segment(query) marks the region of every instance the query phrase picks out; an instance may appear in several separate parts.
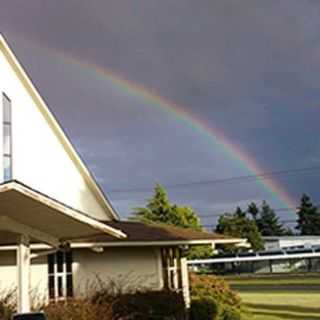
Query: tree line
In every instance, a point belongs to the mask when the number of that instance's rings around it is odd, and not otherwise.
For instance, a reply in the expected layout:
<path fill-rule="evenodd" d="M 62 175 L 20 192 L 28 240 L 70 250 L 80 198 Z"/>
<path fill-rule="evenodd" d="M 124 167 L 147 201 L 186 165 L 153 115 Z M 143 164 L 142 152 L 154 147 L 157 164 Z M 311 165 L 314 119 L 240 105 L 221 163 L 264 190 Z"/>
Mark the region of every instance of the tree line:
<path fill-rule="evenodd" d="M 263 236 L 309 235 L 320 235 L 320 209 L 312 203 L 311 198 L 304 193 L 301 198 L 299 206 L 296 213 L 297 224 L 294 231 L 287 227 L 282 223 L 276 213 L 265 200 L 260 206 L 252 201 L 245 210 L 237 207 L 234 212 L 230 212 L 222 213 L 218 219 L 218 223 L 214 231 L 229 236 L 240 238 L 247 238 L 250 243 L 253 250 L 263 250 Z M 199 231 L 203 231 L 204 229 L 197 214 L 191 207 L 174 204 L 169 201 L 166 191 L 161 185 L 157 184 L 154 189 L 154 194 L 147 202 L 145 207 L 135 208 L 130 218 L 132 220 L 148 223 L 155 223 L 168 225 L 172 225 L 184 228 L 188 228 Z M 210 254 L 210 248 L 206 247 L 201 247 L 195 249 L 190 253 L 191 257 L 202 257 Z"/>
<path fill-rule="evenodd" d="M 296 225 L 294 230 L 284 226 L 280 221 L 274 210 L 264 200 L 260 207 L 254 202 L 250 203 L 244 212 L 239 206 L 233 213 L 225 213 L 220 216 L 215 231 L 222 234 L 235 237 L 247 238 L 251 245 L 253 250 L 263 250 L 263 236 L 287 236 L 300 235 L 304 236 L 313 235 L 320 235 L 320 209 L 312 203 L 311 199 L 308 195 L 303 194 L 296 212 Z"/>

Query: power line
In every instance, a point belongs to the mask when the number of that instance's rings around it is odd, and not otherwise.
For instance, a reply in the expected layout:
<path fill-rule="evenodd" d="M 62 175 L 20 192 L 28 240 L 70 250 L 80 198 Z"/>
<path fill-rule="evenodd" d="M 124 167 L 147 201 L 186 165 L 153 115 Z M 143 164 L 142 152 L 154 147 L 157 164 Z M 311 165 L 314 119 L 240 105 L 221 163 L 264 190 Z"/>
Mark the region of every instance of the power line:
<path fill-rule="evenodd" d="M 227 212 L 222 212 L 224 213 L 220 213 L 204 214 L 198 214 L 199 217 L 204 218 L 214 217 L 222 215 Z M 294 211 L 294 209 L 292 208 L 279 208 L 275 209 L 271 208 L 274 212 L 285 212 Z M 229 210 L 224 210 L 227 211 Z"/>
<path fill-rule="evenodd" d="M 279 222 L 283 224 L 290 224 L 297 223 L 297 220 L 289 219 L 287 220 L 280 220 Z M 214 224 L 203 224 L 202 226 L 205 228 L 209 228 L 213 229 L 214 228 L 219 224 L 215 223 L 212 223 Z"/>
<path fill-rule="evenodd" d="M 269 179 L 273 176 L 283 176 L 288 175 L 292 176 L 306 174 L 310 174 L 315 171 L 319 171 L 320 167 L 307 167 L 305 168 L 293 169 L 274 171 L 266 172 L 254 175 L 241 176 L 225 178 L 208 180 L 201 180 L 197 181 L 165 185 L 164 187 L 167 189 L 172 189 L 176 188 L 197 186 L 206 185 L 220 184 L 225 183 L 234 183 L 251 182 L 261 180 Z M 134 193 L 147 192 L 153 190 L 149 187 L 140 187 L 142 188 L 137 188 L 119 189 L 109 190 L 108 193 Z"/>
<path fill-rule="evenodd" d="M 208 214 L 196 214 L 201 218 L 207 218 L 214 217 L 218 217 L 228 212 L 218 213 L 214 212 L 216 213 Z M 294 211 L 294 209 L 292 208 L 274 208 L 276 209 L 271 208 L 275 213 L 280 212 L 287 212 Z M 320 207 L 320 204 L 316 204 L 313 206 Z M 196 209 L 195 211 L 197 211 Z M 199 211 L 201 211 L 200 209 Z M 226 211 L 228 211 L 227 209 Z"/>

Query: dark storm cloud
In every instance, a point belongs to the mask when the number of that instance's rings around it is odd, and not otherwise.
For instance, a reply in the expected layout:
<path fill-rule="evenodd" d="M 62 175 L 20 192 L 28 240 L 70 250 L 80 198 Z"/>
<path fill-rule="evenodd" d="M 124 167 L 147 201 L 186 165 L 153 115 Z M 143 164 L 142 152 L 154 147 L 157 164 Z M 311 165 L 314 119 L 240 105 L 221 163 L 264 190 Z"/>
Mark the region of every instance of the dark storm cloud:
<path fill-rule="evenodd" d="M 208 121 L 212 127 L 219 127 L 235 145 L 239 145 L 266 170 L 313 166 L 319 164 L 319 138 L 318 119 L 320 94 L 318 88 L 320 81 L 320 41 L 319 37 L 320 19 L 320 5 L 318 1 L 289 0 L 277 1 L 235 0 L 197 1 L 147 0 L 85 1 L 73 0 L 56 2 L 40 0 L 26 1 L 11 0 L 3 2 L 0 14 L 0 29 L 10 37 L 15 48 L 54 111 L 106 189 L 151 185 L 155 181 L 170 183 L 247 174 L 237 164 L 227 159 L 216 144 L 207 145 L 201 137 L 160 112 L 148 107 L 148 103 L 116 90 L 105 81 L 95 79 L 93 75 L 83 76 L 76 66 L 68 66 L 33 44 L 52 48 L 111 69 L 129 79 L 145 85 Z M 200 207 L 212 208 L 215 203 L 217 208 L 267 196 L 254 183 L 239 187 L 239 185 L 187 190 L 170 190 L 174 199 Z M 278 182 L 295 197 L 304 189 L 316 196 L 316 179 L 299 178 L 303 180 L 283 179 Z M 110 194 L 123 213 L 127 207 L 144 200 L 145 195 L 122 195 Z"/>

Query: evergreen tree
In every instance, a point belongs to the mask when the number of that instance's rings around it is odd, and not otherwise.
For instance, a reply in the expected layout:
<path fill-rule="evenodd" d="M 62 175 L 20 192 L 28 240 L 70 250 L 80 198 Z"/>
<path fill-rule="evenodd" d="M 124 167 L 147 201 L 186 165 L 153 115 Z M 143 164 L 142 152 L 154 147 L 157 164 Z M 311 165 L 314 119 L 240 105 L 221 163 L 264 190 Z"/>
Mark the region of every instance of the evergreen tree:
<path fill-rule="evenodd" d="M 313 204 L 309 196 L 305 194 L 303 194 L 297 213 L 298 216 L 297 225 L 296 229 L 299 230 L 300 234 L 303 235 L 320 235 L 320 214 L 317 207 L 313 205 Z"/>
<path fill-rule="evenodd" d="M 197 215 L 192 208 L 187 207 L 183 206 L 179 206 L 175 204 L 171 204 L 168 198 L 165 189 L 161 185 L 157 184 L 154 189 L 154 193 L 152 198 L 147 201 L 146 207 L 135 208 L 132 217 L 129 219 L 149 223 L 159 223 L 181 227 L 186 228 L 191 228 L 195 230 L 201 230 L 202 228 L 199 219 Z"/>
<path fill-rule="evenodd" d="M 176 222 L 172 208 L 172 206 L 169 201 L 165 190 L 158 183 L 154 189 L 154 193 L 153 197 L 148 200 L 146 207 L 135 208 L 133 215 L 130 219 L 144 222 L 149 222 L 169 224 L 175 224 Z"/>
<path fill-rule="evenodd" d="M 177 227 L 188 228 L 199 231 L 203 230 L 198 217 L 192 208 L 184 206 L 179 206 L 175 204 L 171 204 L 168 198 L 165 190 L 161 185 L 157 184 L 154 189 L 153 197 L 147 201 L 146 207 L 135 208 L 130 220 L 138 221 L 146 223 L 154 223 L 177 226 Z M 189 258 L 204 258 L 212 255 L 212 248 L 209 246 L 199 246 L 193 247 L 189 250 Z"/>
<path fill-rule="evenodd" d="M 243 210 L 238 206 L 236 209 L 235 213 L 233 214 L 236 216 L 240 218 L 244 218 L 246 217 L 246 213 L 245 211 L 241 211 Z"/>
<path fill-rule="evenodd" d="M 255 251 L 261 250 L 264 248 L 262 239 L 258 229 L 254 220 L 248 218 L 245 213 L 239 208 L 237 208 L 236 212 L 232 214 L 228 213 L 221 215 L 218 221 L 218 224 L 216 228 L 216 232 L 229 236 L 239 238 L 246 238 L 251 245 L 251 248 Z M 231 248 L 231 251 L 236 251 L 236 248 Z"/>
<path fill-rule="evenodd" d="M 251 202 L 248 206 L 247 212 L 251 215 L 254 221 L 256 221 L 258 217 L 259 211 L 259 209 L 257 205 L 255 204 L 257 203 Z"/>
<path fill-rule="evenodd" d="M 262 236 L 282 236 L 286 234 L 286 232 L 283 226 L 280 222 L 279 219 L 275 213 L 266 202 L 267 201 L 263 201 L 261 208 L 260 215 L 256 219 L 256 223 L 259 230 Z"/>

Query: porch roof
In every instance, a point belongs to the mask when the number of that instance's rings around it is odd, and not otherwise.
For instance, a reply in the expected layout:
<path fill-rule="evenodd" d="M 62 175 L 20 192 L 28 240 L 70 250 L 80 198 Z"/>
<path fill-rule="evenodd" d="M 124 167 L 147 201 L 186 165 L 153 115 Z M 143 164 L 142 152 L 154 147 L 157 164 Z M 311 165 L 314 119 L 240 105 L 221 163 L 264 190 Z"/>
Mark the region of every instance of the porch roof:
<path fill-rule="evenodd" d="M 27 234 L 30 238 L 32 242 L 43 242 L 53 246 L 57 246 L 61 243 L 65 242 L 72 238 L 79 237 L 85 237 L 96 234 L 107 234 L 111 237 L 123 238 L 127 236 L 120 230 L 116 228 L 98 221 L 47 196 L 17 181 L 11 181 L 0 185 L 0 245 L 12 244 L 16 243 L 17 238 L 17 234 Z"/>
<path fill-rule="evenodd" d="M 105 224 L 113 228 L 120 229 L 128 236 L 124 239 L 115 239 L 106 234 L 99 234 L 89 237 L 80 238 L 71 240 L 73 246 L 77 246 L 79 243 L 79 247 L 85 244 L 90 245 L 94 244 L 106 246 L 146 246 L 150 245 L 154 246 L 169 245 L 197 244 L 230 243 L 241 243 L 245 241 L 245 239 L 238 239 L 224 236 L 220 234 L 206 232 L 172 226 L 155 224 L 147 224 L 139 222 L 121 221 L 114 221 L 110 222 L 105 222 Z"/>

